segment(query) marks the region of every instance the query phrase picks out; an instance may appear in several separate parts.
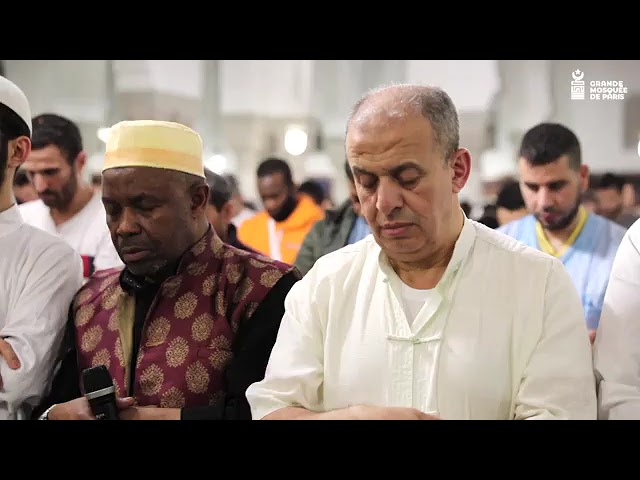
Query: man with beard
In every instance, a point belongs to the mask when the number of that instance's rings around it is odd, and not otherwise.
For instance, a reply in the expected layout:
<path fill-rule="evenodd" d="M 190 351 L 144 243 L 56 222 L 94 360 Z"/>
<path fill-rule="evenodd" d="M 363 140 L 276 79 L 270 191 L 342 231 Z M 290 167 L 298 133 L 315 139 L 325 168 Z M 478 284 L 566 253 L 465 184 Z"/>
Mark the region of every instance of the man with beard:
<path fill-rule="evenodd" d="M 113 242 L 127 267 L 96 272 L 78 293 L 71 308 L 66 346 L 61 366 L 53 382 L 51 395 L 41 406 L 41 419 L 95 419 L 89 404 L 78 388 L 80 372 L 92 366 L 104 365 L 112 377 L 121 410 L 119 418 L 127 420 L 162 419 L 251 419 L 245 393 L 247 386 L 262 378 L 284 311 L 284 297 L 300 276 L 293 267 L 224 244 L 208 222 L 206 212 L 209 196 L 202 159 L 202 140 L 196 132 L 178 123 L 153 121 L 134 121 L 115 124 L 108 142 L 103 171 L 102 199 L 107 213 L 106 220 Z"/>
<path fill-rule="evenodd" d="M 40 199 L 20 205 L 20 212 L 27 223 L 58 236 L 63 239 L 79 253 L 83 259 L 85 280 L 96 270 L 123 266 L 112 243 L 104 221 L 105 213 L 99 194 L 81 176 L 88 157 L 83 150 L 81 134 L 76 124 L 64 117 L 52 114 L 43 114 L 33 118 L 32 151 L 25 163 L 24 167 Z"/>
<path fill-rule="evenodd" d="M 625 233 L 624 228 L 605 218 L 588 212 L 582 205 L 582 195 L 588 187 L 589 167 L 582 163 L 580 143 L 575 134 L 564 125 L 553 123 L 542 123 L 530 129 L 524 136 L 519 151 L 520 187 L 528 210 L 531 214 L 501 227 L 501 231 L 528 245 L 560 259 L 568 271 L 581 298 L 591 341 L 595 339 L 609 277 L 615 255 Z"/>
<path fill-rule="evenodd" d="M 5 78 L 0 76 L 0 420 L 17 418 L 20 412 L 34 407 L 42 398 L 49 386 L 57 349 L 62 339 L 69 304 L 82 283 L 80 257 L 66 242 L 23 222 L 15 201 L 12 188 L 15 171 L 30 153 L 31 115 L 27 98 L 17 86 Z"/>
<path fill-rule="evenodd" d="M 268 158 L 260 164 L 257 170 L 258 184 L 258 191 L 263 203 L 265 210 L 244 221 L 239 228 L 238 235 L 239 240 L 251 248 L 274 259 L 290 264 L 294 263 L 305 237 L 316 222 L 324 218 L 324 211 L 307 195 L 297 194 L 289 165 L 283 160 L 276 158 Z"/>

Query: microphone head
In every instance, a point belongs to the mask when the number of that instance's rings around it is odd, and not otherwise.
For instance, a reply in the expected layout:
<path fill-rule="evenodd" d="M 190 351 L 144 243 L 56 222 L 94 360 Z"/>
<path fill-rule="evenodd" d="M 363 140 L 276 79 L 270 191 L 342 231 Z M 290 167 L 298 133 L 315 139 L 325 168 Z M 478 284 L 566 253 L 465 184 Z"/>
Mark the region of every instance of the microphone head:
<path fill-rule="evenodd" d="M 112 387 L 114 387 L 112 378 L 107 368 L 103 365 L 98 365 L 98 366 L 86 369 L 82 373 L 82 390 L 85 395 L 89 393 L 99 391 Z"/>

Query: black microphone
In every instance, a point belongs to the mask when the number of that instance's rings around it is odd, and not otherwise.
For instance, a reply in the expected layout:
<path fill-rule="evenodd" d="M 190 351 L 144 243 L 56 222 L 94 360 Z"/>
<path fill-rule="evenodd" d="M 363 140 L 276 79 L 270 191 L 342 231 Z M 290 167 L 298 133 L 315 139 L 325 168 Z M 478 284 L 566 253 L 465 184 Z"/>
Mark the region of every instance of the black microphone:
<path fill-rule="evenodd" d="M 104 365 L 99 365 L 82 371 L 82 388 L 85 397 L 88 401 L 91 409 L 97 420 L 118 420 L 118 410 L 116 404 L 115 388 L 110 374 Z"/>

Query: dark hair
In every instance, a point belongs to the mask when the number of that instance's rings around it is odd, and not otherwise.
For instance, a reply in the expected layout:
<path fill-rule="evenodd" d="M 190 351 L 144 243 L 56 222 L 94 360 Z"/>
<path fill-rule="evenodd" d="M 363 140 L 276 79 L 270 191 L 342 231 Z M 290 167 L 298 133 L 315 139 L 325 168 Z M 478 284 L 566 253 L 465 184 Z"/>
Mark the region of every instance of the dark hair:
<path fill-rule="evenodd" d="M 26 173 L 27 172 L 22 169 L 18 168 L 15 173 L 14 179 L 13 181 L 13 185 L 17 187 L 27 186 L 30 182 L 29 178 Z"/>
<path fill-rule="evenodd" d="M 215 173 L 205 168 L 205 172 L 206 182 L 209 187 L 209 203 L 215 207 L 217 211 L 220 211 L 227 202 L 231 199 L 232 191 L 228 181 L 222 176 Z"/>
<path fill-rule="evenodd" d="M 222 175 L 228 184 L 231 191 L 232 195 L 240 193 L 238 181 L 236 177 L 232 174 L 227 173 L 229 174 Z"/>
<path fill-rule="evenodd" d="M 519 183 L 514 181 L 509 181 L 503 185 L 497 196 L 496 202 L 495 203 L 496 207 L 501 207 L 511 211 L 518 210 L 525 207 L 525 202 L 520 189 Z"/>
<path fill-rule="evenodd" d="M 605 173 L 600 179 L 597 183 L 596 189 L 600 189 L 615 188 L 620 194 L 624 187 L 625 182 L 624 178 L 620 176 L 613 173 Z"/>
<path fill-rule="evenodd" d="M 42 114 L 33 118 L 32 150 L 42 149 L 52 145 L 57 147 L 66 157 L 69 164 L 73 164 L 77 156 L 83 149 L 82 139 L 78 126 L 70 120 L 64 117 L 54 114 Z"/>
<path fill-rule="evenodd" d="M 269 157 L 259 164 L 257 171 L 257 176 L 260 178 L 278 173 L 282 173 L 288 186 L 293 186 L 293 179 L 291 170 L 287 162 L 279 158 L 273 157 Z"/>
<path fill-rule="evenodd" d="M 526 132 L 521 143 L 519 153 L 520 157 L 526 159 L 529 164 L 534 165 L 545 165 L 554 162 L 564 155 L 569 156 L 569 166 L 575 170 L 579 169 L 582 162 L 581 157 L 581 149 L 579 141 L 576 135 L 569 129 L 563 125 L 556 123 L 542 123 L 535 126 Z"/>
<path fill-rule="evenodd" d="M 351 169 L 347 160 L 345 160 L 344 164 L 345 172 L 350 182 L 354 183 L 354 178 L 353 173 Z"/>
<path fill-rule="evenodd" d="M 465 214 L 465 216 L 469 217 L 470 216 L 472 211 L 472 207 L 470 203 L 467 201 L 461 201 L 460 203 L 460 207 L 461 207 Z"/>
<path fill-rule="evenodd" d="M 8 142 L 22 136 L 31 137 L 28 126 L 20 116 L 10 108 L 0 102 L 0 184 L 4 182 L 5 176 L 5 172 L 8 162 Z"/>
<path fill-rule="evenodd" d="M 31 137 L 28 126 L 24 120 L 14 111 L 0 102 L 0 135 L 3 142 L 13 140 L 21 136 Z"/>
<path fill-rule="evenodd" d="M 314 201 L 317 205 L 321 205 L 327 196 L 324 188 L 321 184 L 316 181 L 312 180 L 307 180 L 301 184 L 298 188 L 298 192 L 304 193 L 310 196 Z"/>
<path fill-rule="evenodd" d="M 102 174 L 99 172 L 95 173 L 94 172 L 91 176 L 91 184 L 95 186 L 101 186 L 102 184 Z"/>

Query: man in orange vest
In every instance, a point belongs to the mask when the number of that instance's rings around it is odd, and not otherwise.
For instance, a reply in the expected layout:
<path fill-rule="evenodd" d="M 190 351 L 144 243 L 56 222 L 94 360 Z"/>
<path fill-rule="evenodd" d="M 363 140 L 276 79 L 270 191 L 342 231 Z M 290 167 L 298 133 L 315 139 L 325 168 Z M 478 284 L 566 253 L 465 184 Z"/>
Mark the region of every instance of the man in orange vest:
<path fill-rule="evenodd" d="M 239 240 L 251 248 L 272 258 L 290 264 L 294 263 L 305 236 L 316 222 L 324 218 L 324 211 L 307 195 L 297 194 L 289 165 L 284 160 L 272 157 L 267 159 L 260 164 L 257 170 L 258 184 L 258 191 L 265 209 L 241 224 L 238 234 Z"/>

